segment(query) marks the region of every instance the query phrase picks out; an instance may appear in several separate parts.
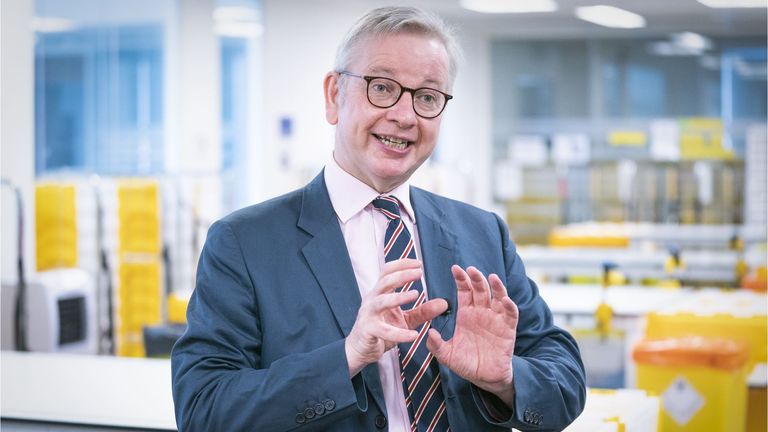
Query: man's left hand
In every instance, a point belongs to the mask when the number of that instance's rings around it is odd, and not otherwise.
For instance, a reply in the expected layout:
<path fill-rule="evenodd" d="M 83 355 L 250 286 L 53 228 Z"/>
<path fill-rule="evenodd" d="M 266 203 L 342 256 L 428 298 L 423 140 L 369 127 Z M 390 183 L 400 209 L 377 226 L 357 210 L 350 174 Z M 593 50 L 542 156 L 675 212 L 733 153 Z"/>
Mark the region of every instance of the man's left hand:
<path fill-rule="evenodd" d="M 466 271 L 455 264 L 451 269 L 458 291 L 458 305 L 456 313 L 456 324 L 453 337 L 448 341 L 443 341 L 439 333 L 434 329 L 429 330 L 427 346 L 441 364 L 445 365 L 458 375 L 482 389 L 494 394 L 511 407 L 514 399 L 512 360 L 516 338 L 516 330 L 519 316 L 517 307 L 507 294 L 504 284 L 497 275 L 491 274 L 487 279 L 480 271 L 473 267 L 468 267 Z"/>

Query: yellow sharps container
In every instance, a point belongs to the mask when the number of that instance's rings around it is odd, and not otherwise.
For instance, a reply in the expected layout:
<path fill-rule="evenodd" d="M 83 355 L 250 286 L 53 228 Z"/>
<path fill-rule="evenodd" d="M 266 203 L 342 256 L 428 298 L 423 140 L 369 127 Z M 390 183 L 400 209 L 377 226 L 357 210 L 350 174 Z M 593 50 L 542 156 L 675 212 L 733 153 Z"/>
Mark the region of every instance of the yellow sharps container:
<path fill-rule="evenodd" d="M 636 364 L 637 376 L 637 387 L 659 395 L 661 400 L 662 410 L 660 431 L 669 432 L 684 431 L 709 432 L 741 432 L 745 431 L 747 387 L 746 383 L 749 349 L 742 343 L 727 339 L 713 339 L 698 337 L 688 337 L 641 341 L 633 350 L 633 358 Z"/>

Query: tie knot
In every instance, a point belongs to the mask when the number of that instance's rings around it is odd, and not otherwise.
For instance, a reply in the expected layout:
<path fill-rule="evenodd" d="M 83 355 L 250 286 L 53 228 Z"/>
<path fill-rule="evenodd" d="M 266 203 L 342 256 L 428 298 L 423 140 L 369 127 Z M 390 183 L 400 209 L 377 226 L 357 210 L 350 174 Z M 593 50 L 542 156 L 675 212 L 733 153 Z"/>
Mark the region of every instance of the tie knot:
<path fill-rule="evenodd" d="M 399 219 L 400 217 L 399 202 L 396 197 L 390 196 L 380 196 L 372 201 L 373 206 L 391 220 Z"/>

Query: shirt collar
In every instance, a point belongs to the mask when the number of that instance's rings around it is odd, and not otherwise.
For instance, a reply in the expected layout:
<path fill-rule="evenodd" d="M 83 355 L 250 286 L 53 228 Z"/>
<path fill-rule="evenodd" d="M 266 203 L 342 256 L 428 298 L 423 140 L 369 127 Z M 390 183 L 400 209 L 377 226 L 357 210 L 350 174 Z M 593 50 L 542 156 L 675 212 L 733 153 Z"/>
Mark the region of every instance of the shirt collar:
<path fill-rule="evenodd" d="M 345 223 L 372 202 L 380 193 L 342 169 L 332 156 L 325 167 L 324 174 L 326 185 L 333 208 L 341 222 Z M 394 196 L 400 201 L 401 205 L 410 221 L 415 224 L 415 218 L 410 199 L 410 182 L 406 181 L 385 195 Z"/>

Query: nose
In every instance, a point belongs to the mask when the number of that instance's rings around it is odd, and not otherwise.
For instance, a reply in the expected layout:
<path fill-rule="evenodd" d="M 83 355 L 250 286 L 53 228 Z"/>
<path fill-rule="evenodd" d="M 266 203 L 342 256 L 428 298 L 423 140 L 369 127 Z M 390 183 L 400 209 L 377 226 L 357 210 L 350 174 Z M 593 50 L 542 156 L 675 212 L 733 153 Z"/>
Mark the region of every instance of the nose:
<path fill-rule="evenodd" d="M 417 121 L 417 116 L 413 107 L 413 96 L 410 92 L 404 91 L 397 103 L 391 107 L 387 109 L 387 119 L 398 123 L 401 128 L 408 128 L 414 126 Z"/>

